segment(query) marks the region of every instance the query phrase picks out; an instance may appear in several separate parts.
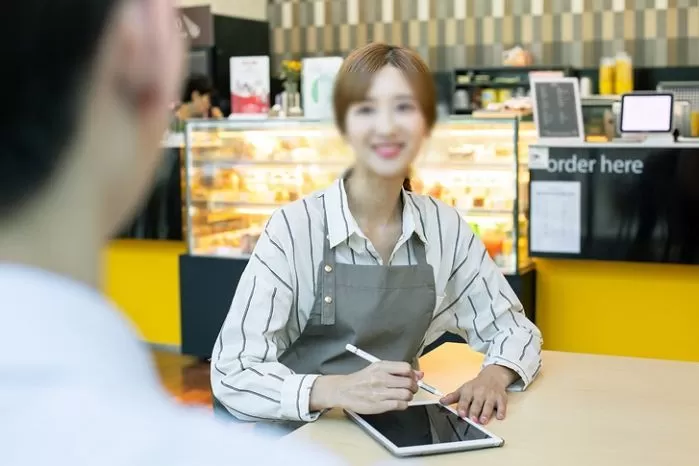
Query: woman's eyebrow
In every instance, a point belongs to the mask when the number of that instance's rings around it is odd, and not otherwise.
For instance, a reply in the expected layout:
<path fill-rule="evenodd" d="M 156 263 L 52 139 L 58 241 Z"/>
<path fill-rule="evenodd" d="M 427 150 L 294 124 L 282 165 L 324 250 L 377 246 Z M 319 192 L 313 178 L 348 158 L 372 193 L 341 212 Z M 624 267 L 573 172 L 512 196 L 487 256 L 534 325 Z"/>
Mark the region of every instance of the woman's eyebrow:
<path fill-rule="evenodd" d="M 415 96 L 411 94 L 398 94 L 390 97 L 392 98 L 390 99 L 397 100 L 414 100 Z M 363 101 L 370 102 L 374 102 L 378 99 L 373 97 L 368 97 Z"/>

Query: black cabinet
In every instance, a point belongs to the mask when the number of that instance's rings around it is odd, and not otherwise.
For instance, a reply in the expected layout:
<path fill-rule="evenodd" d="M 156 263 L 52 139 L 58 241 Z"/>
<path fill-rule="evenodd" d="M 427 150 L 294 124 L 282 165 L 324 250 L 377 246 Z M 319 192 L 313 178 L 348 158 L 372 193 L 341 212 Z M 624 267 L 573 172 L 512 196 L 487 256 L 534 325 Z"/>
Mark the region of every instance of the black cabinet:
<path fill-rule="evenodd" d="M 161 162 L 156 174 L 150 194 L 133 220 L 117 237 L 124 239 L 173 240 L 181 241 L 183 237 L 183 215 L 180 152 L 180 148 L 168 148 L 163 151 Z"/>

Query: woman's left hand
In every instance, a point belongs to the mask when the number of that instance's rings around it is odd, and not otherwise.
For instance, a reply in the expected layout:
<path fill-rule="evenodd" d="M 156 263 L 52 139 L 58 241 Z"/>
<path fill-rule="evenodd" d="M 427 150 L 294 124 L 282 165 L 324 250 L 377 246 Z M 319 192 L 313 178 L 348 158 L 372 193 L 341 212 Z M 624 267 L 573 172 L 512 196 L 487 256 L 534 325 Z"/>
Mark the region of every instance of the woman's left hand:
<path fill-rule="evenodd" d="M 508 368 L 496 365 L 489 365 L 483 369 L 476 378 L 464 384 L 457 390 L 447 395 L 440 400 L 441 404 L 449 405 L 457 403 L 457 413 L 464 418 L 468 417 L 473 421 L 486 425 L 495 413 L 498 420 L 505 419 L 507 400 L 507 387 L 517 379 L 518 375 Z"/>

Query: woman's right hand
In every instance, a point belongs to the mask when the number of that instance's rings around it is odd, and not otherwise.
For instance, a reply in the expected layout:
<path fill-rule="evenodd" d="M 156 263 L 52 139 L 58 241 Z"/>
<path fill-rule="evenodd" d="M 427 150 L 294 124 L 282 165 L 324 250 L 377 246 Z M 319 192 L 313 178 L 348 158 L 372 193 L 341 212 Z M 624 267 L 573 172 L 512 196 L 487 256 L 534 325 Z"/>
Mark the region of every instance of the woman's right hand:
<path fill-rule="evenodd" d="M 343 376 L 322 376 L 317 379 L 311 394 L 311 410 L 315 411 L 326 408 L 339 407 L 361 414 L 376 414 L 396 410 L 405 410 L 418 389 L 417 383 L 423 376 L 422 372 L 413 370 L 409 363 L 401 362 L 382 361 L 374 363 L 363 369 L 352 374 Z"/>

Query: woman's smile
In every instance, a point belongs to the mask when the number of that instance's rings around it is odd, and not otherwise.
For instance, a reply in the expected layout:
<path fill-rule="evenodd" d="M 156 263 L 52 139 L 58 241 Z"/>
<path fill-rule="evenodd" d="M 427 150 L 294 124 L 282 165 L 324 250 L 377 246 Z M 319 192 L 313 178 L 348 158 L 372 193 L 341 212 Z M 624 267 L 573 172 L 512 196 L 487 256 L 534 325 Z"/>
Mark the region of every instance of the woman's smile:
<path fill-rule="evenodd" d="M 405 143 L 390 142 L 392 143 L 378 143 L 372 145 L 372 149 L 380 158 L 387 159 L 394 159 L 399 157 L 405 147 Z"/>

